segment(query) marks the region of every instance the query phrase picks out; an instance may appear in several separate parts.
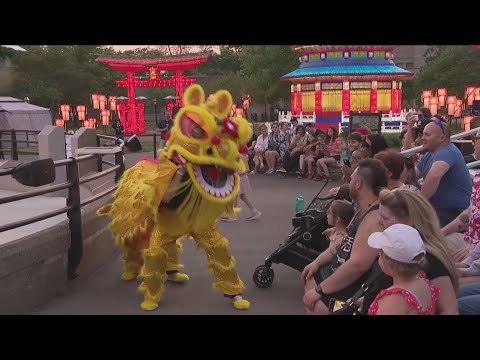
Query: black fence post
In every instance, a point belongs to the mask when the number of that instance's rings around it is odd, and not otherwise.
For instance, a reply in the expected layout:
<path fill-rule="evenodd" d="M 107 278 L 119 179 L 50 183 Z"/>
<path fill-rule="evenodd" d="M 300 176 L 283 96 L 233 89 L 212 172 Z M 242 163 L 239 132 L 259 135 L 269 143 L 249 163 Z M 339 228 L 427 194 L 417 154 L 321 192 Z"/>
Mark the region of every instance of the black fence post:
<path fill-rule="evenodd" d="M 103 170 L 102 159 L 102 155 L 97 155 L 97 171 L 100 172 Z M 96 139 L 96 143 L 97 147 L 100 147 L 101 145 L 101 140 L 99 136 L 97 134 Z"/>
<path fill-rule="evenodd" d="M 117 183 L 119 181 L 125 170 L 125 166 L 123 158 L 123 154 L 122 151 L 118 151 L 120 152 L 115 153 L 115 165 L 120 165 L 119 169 L 116 170 L 115 181 Z"/>
<path fill-rule="evenodd" d="M 153 135 L 153 152 L 154 150 L 153 158 L 156 159 L 157 159 L 157 135 L 155 132 Z"/>
<path fill-rule="evenodd" d="M 12 160 L 18 160 L 18 155 L 16 137 L 16 133 L 14 129 L 12 129 L 11 132 L 11 154 Z"/>
<path fill-rule="evenodd" d="M 75 158 L 70 158 L 73 160 L 67 166 L 67 181 L 71 183 L 73 186 L 69 188 L 69 194 L 67 200 L 67 206 L 72 206 L 72 209 L 67 212 L 69 223 L 71 239 L 70 247 L 68 251 L 68 257 L 67 274 L 69 281 L 77 277 L 76 271 L 80 263 L 83 253 L 82 225 L 80 199 L 79 177 L 78 164 Z"/>
<path fill-rule="evenodd" d="M 28 136 L 29 132 L 28 130 L 24 132 L 26 133 L 27 148 L 28 146 L 29 148 L 29 134 Z"/>

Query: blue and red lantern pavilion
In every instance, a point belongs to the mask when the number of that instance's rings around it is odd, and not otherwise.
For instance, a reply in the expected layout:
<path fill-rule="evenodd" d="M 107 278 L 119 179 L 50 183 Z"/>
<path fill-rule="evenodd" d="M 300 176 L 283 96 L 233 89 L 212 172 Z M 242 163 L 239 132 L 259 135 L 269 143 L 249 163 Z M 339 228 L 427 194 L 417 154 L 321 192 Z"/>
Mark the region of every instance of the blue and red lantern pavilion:
<path fill-rule="evenodd" d="M 334 124 L 340 124 L 344 115 L 348 116 L 350 112 L 377 113 L 397 115 L 401 112 L 402 86 L 401 80 L 413 76 L 413 73 L 396 66 L 393 61 L 393 46 L 377 45 L 354 46 L 348 45 L 293 45 L 292 50 L 298 52 L 300 65 L 298 69 L 282 76 L 281 80 L 291 81 L 291 114 L 297 116 L 312 115 L 317 127 L 325 129 Z"/>

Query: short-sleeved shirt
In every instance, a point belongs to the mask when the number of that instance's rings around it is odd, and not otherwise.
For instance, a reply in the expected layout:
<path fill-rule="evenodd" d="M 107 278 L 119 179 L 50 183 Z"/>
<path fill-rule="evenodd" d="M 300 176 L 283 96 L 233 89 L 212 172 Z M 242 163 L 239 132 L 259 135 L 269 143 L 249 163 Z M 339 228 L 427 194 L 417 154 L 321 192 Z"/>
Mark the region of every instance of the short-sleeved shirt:
<path fill-rule="evenodd" d="M 470 205 L 471 209 L 471 216 L 468 229 L 464 236 L 464 240 L 468 243 L 470 243 L 474 246 L 480 242 L 480 171 L 477 171 L 473 180 L 472 192 L 471 197 Z"/>
<path fill-rule="evenodd" d="M 458 211 L 463 211 L 469 206 L 472 186 L 470 174 L 464 161 L 463 156 L 459 149 L 454 145 L 450 143 L 445 145 L 441 148 L 433 155 L 429 152 L 425 153 L 418 165 L 418 168 L 421 173 L 423 178 L 425 179 L 434 162 L 439 161 L 445 161 L 449 166 L 449 170 L 445 173 L 441 179 L 437 190 L 429 200 L 435 209 L 450 209 Z"/>

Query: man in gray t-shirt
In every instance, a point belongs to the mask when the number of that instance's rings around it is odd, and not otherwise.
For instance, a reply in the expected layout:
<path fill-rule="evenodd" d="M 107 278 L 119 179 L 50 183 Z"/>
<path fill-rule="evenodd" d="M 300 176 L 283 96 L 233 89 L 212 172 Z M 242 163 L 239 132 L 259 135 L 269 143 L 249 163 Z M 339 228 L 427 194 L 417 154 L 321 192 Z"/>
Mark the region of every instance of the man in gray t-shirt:
<path fill-rule="evenodd" d="M 472 181 L 461 152 L 456 146 L 450 143 L 450 127 L 438 119 L 429 123 L 424 129 L 423 134 L 424 147 L 427 151 L 423 156 L 420 162 L 417 166 L 417 176 L 423 177 L 424 181 L 421 192 L 422 195 L 429 200 L 437 212 L 441 225 L 444 226 L 452 221 L 464 210 L 469 206 L 472 187 Z"/>

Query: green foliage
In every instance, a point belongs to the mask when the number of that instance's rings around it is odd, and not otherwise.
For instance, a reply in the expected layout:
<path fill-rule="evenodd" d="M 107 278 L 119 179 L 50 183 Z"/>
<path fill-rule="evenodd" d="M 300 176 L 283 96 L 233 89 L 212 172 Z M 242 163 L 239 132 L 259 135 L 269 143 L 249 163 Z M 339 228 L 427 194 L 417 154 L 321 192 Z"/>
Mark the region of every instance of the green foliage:
<path fill-rule="evenodd" d="M 389 148 L 393 148 L 400 149 L 402 148 L 402 145 L 400 137 L 400 133 L 382 133 L 382 134 L 386 141 Z"/>
<path fill-rule="evenodd" d="M 448 95 L 454 95 L 463 99 L 466 86 L 473 85 L 480 85 L 480 49 L 468 47 L 464 45 L 459 46 L 449 46 L 442 52 L 440 56 L 433 60 L 428 64 L 424 66 L 414 80 L 414 92 L 419 99 L 422 89 L 436 89 L 442 87 L 448 87 Z"/>
<path fill-rule="evenodd" d="M 290 92 L 290 83 L 280 80 L 281 76 L 297 68 L 298 64 L 297 54 L 290 50 L 289 46 L 269 45 L 251 45 L 243 47 L 239 54 L 241 59 L 241 74 L 246 78 L 250 80 L 253 86 L 251 91 L 253 103 L 265 103 L 272 102 L 280 98 L 289 98 Z"/>

